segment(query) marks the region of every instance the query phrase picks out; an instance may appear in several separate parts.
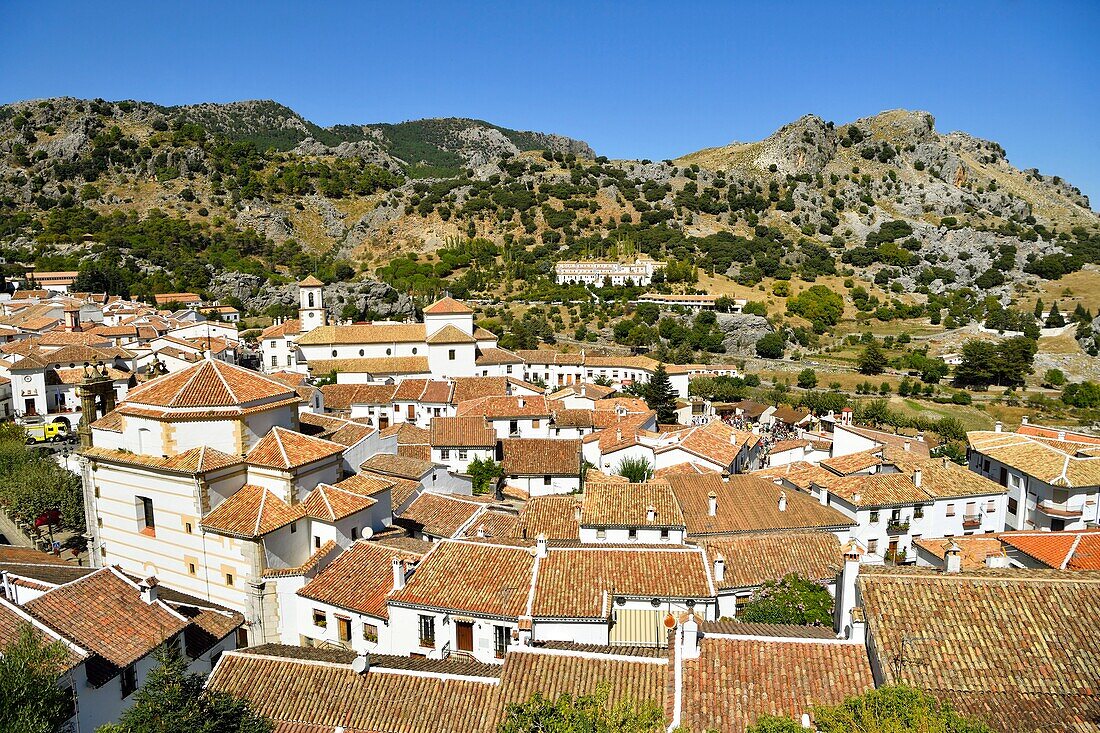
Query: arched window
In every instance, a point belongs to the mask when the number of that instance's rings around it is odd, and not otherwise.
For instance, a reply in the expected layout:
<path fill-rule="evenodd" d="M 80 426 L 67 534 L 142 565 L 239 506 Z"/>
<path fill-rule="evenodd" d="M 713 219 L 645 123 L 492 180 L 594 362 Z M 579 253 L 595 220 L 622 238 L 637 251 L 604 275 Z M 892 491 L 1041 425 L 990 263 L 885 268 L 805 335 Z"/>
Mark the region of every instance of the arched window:
<path fill-rule="evenodd" d="M 313 309 L 315 302 L 314 297 L 314 293 L 310 292 L 307 297 L 308 301 L 308 307 Z"/>

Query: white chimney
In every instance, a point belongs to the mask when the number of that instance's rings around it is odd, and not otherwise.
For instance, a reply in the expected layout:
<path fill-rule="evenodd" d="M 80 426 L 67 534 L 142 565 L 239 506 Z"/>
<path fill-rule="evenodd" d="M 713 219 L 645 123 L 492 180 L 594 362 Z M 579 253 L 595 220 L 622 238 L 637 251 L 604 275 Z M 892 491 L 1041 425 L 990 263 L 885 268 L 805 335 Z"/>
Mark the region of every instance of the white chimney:
<path fill-rule="evenodd" d="M 852 500 L 854 504 L 859 504 L 861 500 L 861 493 L 857 492 L 852 495 Z"/>
<path fill-rule="evenodd" d="M 950 573 L 959 573 L 961 569 L 961 547 L 953 540 L 945 552 L 945 572 Z"/>
<path fill-rule="evenodd" d="M 581 521 L 583 505 L 580 501 L 574 503 L 575 518 L 578 523 Z"/>
<path fill-rule="evenodd" d="M 805 729 L 811 729 L 812 727 L 811 716 L 807 713 L 803 713 L 801 716 L 801 727 Z"/>
<path fill-rule="evenodd" d="M 787 497 L 785 491 L 781 491 L 779 495 L 778 502 L 778 510 L 781 512 L 785 512 L 787 505 Z"/>
<path fill-rule="evenodd" d="M 694 612 L 688 612 L 687 617 L 681 625 L 682 641 L 682 659 L 696 659 L 700 656 L 699 639 L 699 631 Z"/>
<path fill-rule="evenodd" d="M 998 433 L 1002 432 L 1003 427 L 1002 422 L 998 420 L 995 424 L 994 429 L 994 431 Z"/>
<path fill-rule="evenodd" d="M 655 523 L 657 511 L 655 506 L 649 505 L 646 512 L 646 518 L 648 523 Z"/>
<path fill-rule="evenodd" d="M 849 638 L 852 631 L 852 612 L 856 604 L 856 580 L 858 576 L 861 554 L 861 549 L 855 540 L 849 540 L 844 549 L 844 564 L 837 587 L 837 597 L 835 626 L 839 637 L 844 638 Z"/>
<path fill-rule="evenodd" d="M 620 429 L 616 429 L 616 441 L 622 441 L 622 430 Z"/>
<path fill-rule="evenodd" d="M 153 575 L 139 582 L 139 587 L 142 600 L 147 604 L 152 604 L 156 602 L 159 596 L 158 581 Z"/>
<path fill-rule="evenodd" d="M 520 408 L 524 408 L 526 403 L 525 402 L 525 401 L 522 397 L 518 399 L 518 405 Z"/>
<path fill-rule="evenodd" d="M 485 538 L 486 535 L 484 525 L 479 524 L 477 528 L 476 534 L 478 538 Z"/>
<path fill-rule="evenodd" d="M 917 488 L 921 488 L 922 480 L 922 470 L 919 468 L 915 468 L 913 476 L 913 483 Z"/>
<path fill-rule="evenodd" d="M 911 450 L 911 441 L 910 439 L 906 439 L 903 444 L 905 453 L 906 452 L 910 452 Z"/>
<path fill-rule="evenodd" d="M 1066 431 L 1062 430 L 1061 430 L 1059 431 L 1058 432 L 1058 440 L 1062 441 L 1066 439 Z"/>
<path fill-rule="evenodd" d="M 985 565 L 990 568 L 1005 568 L 1009 567 L 1008 557 L 1002 553 L 989 554 L 985 559 Z"/>
<path fill-rule="evenodd" d="M 546 558 L 548 553 L 547 546 L 547 540 L 545 534 L 540 533 L 536 540 L 536 557 L 541 558 Z"/>
<path fill-rule="evenodd" d="M 725 562 L 724 558 L 720 553 L 715 556 L 713 567 L 714 580 L 719 583 L 724 582 Z"/>
<path fill-rule="evenodd" d="M 401 559 L 394 557 L 392 560 L 393 582 L 393 590 L 396 592 L 404 588 L 406 583 L 406 578 L 404 565 Z"/>
<path fill-rule="evenodd" d="M 717 506 L 718 506 L 717 495 L 713 490 L 708 495 L 708 516 L 716 516 Z"/>
<path fill-rule="evenodd" d="M 1024 415 L 1021 419 L 1021 425 L 1025 425 L 1025 426 L 1029 424 L 1029 417 Z"/>

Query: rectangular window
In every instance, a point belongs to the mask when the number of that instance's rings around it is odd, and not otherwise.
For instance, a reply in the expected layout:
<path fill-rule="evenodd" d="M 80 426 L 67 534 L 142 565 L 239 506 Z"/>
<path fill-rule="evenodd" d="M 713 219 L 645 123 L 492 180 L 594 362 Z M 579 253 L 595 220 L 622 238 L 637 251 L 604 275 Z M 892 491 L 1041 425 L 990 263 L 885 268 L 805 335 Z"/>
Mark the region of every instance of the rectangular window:
<path fill-rule="evenodd" d="M 363 623 L 363 639 L 368 642 L 378 642 L 378 629 L 376 625 L 367 623 Z"/>
<path fill-rule="evenodd" d="M 276 368 L 277 364 L 277 355 L 272 355 L 271 358 L 271 366 Z"/>
<path fill-rule="evenodd" d="M 318 609 L 313 609 L 312 614 L 312 621 L 314 626 L 321 628 L 327 628 L 327 614 L 325 611 Z"/>
<path fill-rule="evenodd" d="M 290 525 L 290 533 L 292 534 L 296 533 L 297 529 L 296 522 L 292 522 Z"/>
<path fill-rule="evenodd" d="M 504 658 L 508 644 L 509 632 L 508 627 L 502 626 L 494 626 L 494 645 L 495 657 L 498 659 Z"/>
<path fill-rule="evenodd" d="M 670 538 L 670 531 L 667 529 L 662 529 L 660 532 L 660 537 L 662 541 L 668 541 Z"/>
<path fill-rule="evenodd" d="M 188 571 L 190 575 L 194 576 L 197 572 L 196 563 L 188 563 Z"/>
<path fill-rule="evenodd" d="M 1018 500 L 1014 498 L 1010 497 L 1008 500 L 1007 509 L 1008 513 L 1015 515 L 1018 513 Z"/>
<path fill-rule="evenodd" d="M 637 529 L 633 528 L 628 528 L 628 538 L 633 541 L 637 539 Z"/>
<path fill-rule="evenodd" d="M 946 516 L 951 517 L 955 516 L 955 505 L 952 503 L 948 503 L 946 506 Z"/>
<path fill-rule="evenodd" d="M 225 581 L 226 585 L 232 587 L 234 584 L 234 577 L 232 573 L 225 573 Z"/>
<path fill-rule="evenodd" d="M 598 540 L 606 540 L 606 530 L 602 529 L 596 529 L 596 536 Z"/>
<path fill-rule="evenodd" d="M 132 694 L 137 689 L 137 679 L 135 666 L 131 664 L 122 670 L 120 675 L 121 691 L 122 697 L 125 698 Z"/>
<path fill-rule="evenodd" d="M 435 647 L 435 617 L 428 615 L 419 615 L 419 645 L 422 647 Z"/>
<path fill-rule="evenodd" d="M 878 539 L 870 539 L 867 544 L 868 546 L 868 552 L 871 554 L 877 554 L 878 544 Z"/>
<path fill-rule="evenodd" d="M 879 520 L 879 511 L 871 511 L 869 518 L 870 523 L 877 523 Z"/>
<path fill-rule="evenodd" d="M 337 623 L 338 637 L 340 641 L 351 641 L 352 626 L 350 618 L 336 617 Z"/>
<path fill-rule="evenodd" d="M 544 486 L 550 486 L 552 482 L 552 480 L 551 476 L 547 475 L 542 478 L 544 479 L 543 480 Z"/>
<path fill-rule="evenodd" d="M 320 536 L 314 536 L 314 545 L 315 549 L 319 549 L 321 546 L 321 540 Z"/>
<path fill-rule="evenodd" d="M 461 448 L 458 452 L 458 458 L 461 462 L 468 459 L 468 451 Z"/>
<path fill-rule="evenodd" d="M 538 429 L 540 426 L 540 420 L 538 419 L 532 419 L 531 424 L 532 429 Z"/>
<path fill-rule="evenodd" d="M 441 460 L 445 461 L 450 459 L 450 449 L 441 449 Z"/>
<path fill-rule="evenodd" d="M 142 523 L 141 532 L 144 534 L 155 536 L 155 524 L 152 499 L 145 497 L 138 496 L 137 499 L 141 505 L 141 516 L 140 520 Z"/>
<path fill-rule="evenodd" d="M 996 510 L 996 504 L 995 500 L 987 500 L 986 509 L 986 513 L 994 513 Z"/>
<path fill-rule="evenodd" d="M 452 361 L 456 360 L 456 350 L 454 349 L 449 349 L 448 354 L 448 359 Z"/>
<path fill-rule="evenodd" d="M 184 526 L 186 534 L 192 534 L 193 532 L 193 526 L 191 522 L 185 522 Z"/>
<path fill-rule="evenodd" d="M 358 539 L 359 533 L 358 528 L 354 526 L 351 530 L 351 539 L 354 541 Z"/>

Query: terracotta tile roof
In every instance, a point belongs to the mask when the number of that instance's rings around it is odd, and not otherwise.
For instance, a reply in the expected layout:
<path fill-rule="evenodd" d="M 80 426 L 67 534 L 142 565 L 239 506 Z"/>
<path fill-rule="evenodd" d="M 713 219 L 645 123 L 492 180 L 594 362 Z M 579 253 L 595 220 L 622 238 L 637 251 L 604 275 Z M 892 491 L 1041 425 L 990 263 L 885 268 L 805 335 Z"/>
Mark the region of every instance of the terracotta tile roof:
<path fill-rule="evenodd" d="M 473 447 L 478 448 L 495 447 L 497 439 L 495 430 L 480 415 L 470 417 L 435 417 L 431 419 L 430 436 L 430 444 L 434 447 Z"/>
<path fill-rule="evenodd" d="M 134 465 L 177 473 L 194 474 L 204 473 L 240 464 L 242 459 L 205 446 L 200 446 L 170 457 L 153 456 L 133 453 L 128 451 L 109 449 L 92 446 L 81 451 L 82 455 L 94 460 L 127 465 Z"/>
<path fill-rule="evenodd" d="M 125 667 L 151 652 L 158 646 L 185 629 L 190 622 L 161 603 L 146 604 L 142 599 L 138 587 L 113 568 L 103 568 L 75 581 L 58 587 L 24 604 L 24 610 L 54 630 L 117 667 Z"/>
<path fill-rule="evenodd" d="M 347 345 L 397 343 L 424 343 L 426 335 L 424 324 L 364 324 L 319 326 L 300 336 L 296 342 L 300 345 Z"/>
<path fill-rule="evenodd" d="M 733 465 L 743 447 L 755 444 L 760 439 L 751 432 L 735 430 L 720 421 L 713 421 L 705 426 L 696 427 L 679 432 L 675 441 L 656 449 L 661 452 L 678 448 L 711 461 L 716 464 L 727 468 Z"/>
<path fill-rule="evenodd" d="M 930 504 L 933 498 L 926 492 L 916 486 L 910 477 L 902 473 L 878 473 L 866 475 L 838 476 L 824 481 L 818 485 L 826 488 L 831 495 L 838 497 L 857 507 L 880 507 L 903 506 L 918 504 Z"/>
<path fill-rule="evenodd" d="M 300 332 L 301 326 L 300 319 L 288 319 L 280 323 L 266 327 L 261 333 L 260 339 L 272 339 L 296 335 Z"/>
<path fill-rule="evenodd" d="M 765 468 L 750 472 L 750 475 L 770 481 L 781 479 L 802 490 L 808 490 L 814 481 L 820 481 L 831 478 L 834 474 L 817 465 L 802 461 L 795 461 L 781 466 Z"/>
<path fill-rule="evenodd" d="M 715 582 L 719 588 L 745 588 L 759 586 L 766 582 L 777 580 L 791 573 L 815 580 L 832 580 L 843 565 L 841 544 L 836 535 L 828 532 L 771 532 L 758 534 L 748 534 L 706 540 L 705 545 L 711 563 L 720 554 L 725 562 L 724 580 Z"/>
<path fill-rule="evenodd" d="M 1100 570 L 1100 530 L 1090 530 L 1051 532 L 1031 532 L 1023 531 L 1002 533 L 998 536 L 1000 542 L 1054 569 L 1073 570 Z"/>
<path fill-rule="evenodd" d="M 454 537 L 466 523 L 485 507 L 483 503 L 468 500 L 449 495 L 424 492 L 414 500 L 410 506 L 400 514 L 400 519 L 406 522 L 411 522 L 423 528 L 424 532 L 433 536 L 447 538 Z"/>
<path fill-rule="evenodd" d="M 391 526 L 375 533 L 367 542 L 373 545 L 420 555 L 426 554 L 434 545 L 432 542 L 411 537 L 404 534 L 404 530 L 396 526 Z"/>
<path fill-rule="evenodd" d="M 478 538 L 480 532 L 487 538 L 516 538 L 519 525 L 519 517 L 516 512 L 492 509 L 488 509 L 477 516 L 462 535 L 467 538 Z"/>
<path fill-rule="evenodd" d="M 359 474 L 373 479 L 384 480 L 392 482 L 391 488 L 390 486 L 392 506 L 395 511 L 422 488 L 420 481 L 401 478 L 396 476 L 366 470 Z"/>
<path fill-rule="evenodd" d="M 394 481 L 380 476 L 363 474 L 355 474 L 335 484 L 333 487 L 366 496 L 375 496 L 391 489 L 394 485 Z"/>
<path fill-rule="evenodd" d="M 357 674 L 346 664 L 321 663 L 254 655 L 243 652 L 229 652 L 223 655 L 208 681 L 208 688 L 247 699 L 256 712 L 275 721 L 305 722 L 325 727 L 325 733 L 330 733 L 339 726 L 349 733 L 391 731 L 402 733 L 491 733 L 498 703 L 498 685 L 490 683 L 494 678 L 477 681 L 408 674 L 384 673 Z"/>
<path fill-rule="evenodd" d="M 158 408 L 238 408 L 258 403 L 291 399 L 297 400 L 296 392 L 288 386 L 247 369 L 215 360 L 204 360 L 197 364 L 177 372 L 159 377 L 129 392 L 120 408 L 131 406 Z"/>
<path fill-rule="evenodd" d="M 684 528 L 684 518 L 670 486 L 665 482 L 614 484 L 594 484 L 586 482 L 580 525 L 602 527 L 639 527 Z M 655 519 L 649 522 L 648 511 L 651 506 L 655 511 Z"/>
<path fill-rule="evenodd" d="M 450 401 L 455 404 L 461 402 L 485 397 L 507 395 L 510 391 L 510 384 L 507 377 L 459 377 L 453 379 L 453 390 Z"/>
<path fill-rule="evenodd" d="M 811 414 L 809 410 L 798 408 L 794 408 L 785 404 L 781 404 L 773 413 L 772 417 L 776 420 L 783 422 L 789 425 L 794 425 L 807 417 Z"/>
<path fill-rule="evenodd" d="M 124 419 L 122 414 L 116 411 L 112 411 L 92 423 L 91 427 L 95 429 L 121 433 L 124 426 Z"/>
<path fill-rule="evenodd" d="M 494 341 L 498 338 L 496 334 L 480 326 L 475 326 L 473 336 L 479 341 Z"/>
<path fill-rule="evenodd" d="M 994 495 L 1006 493 L 1007 488 L 965 467 L 952 462 L 945 458 L 933 458 L 898 465 L 912 478 L 916 469 L 921 471 L 921 489 L 931 496 L 939 498 Z"/>
<path fill-rule="evenodd" d="M 490 396 L 459 403 L 456 408 L 456 415 L 461 416 L 481 415 L 490 419 L 542 417 L 549 418 L 552 413 L 547 398 L 540 396 Z"/>
<path fill-rule="evenodd" d="M 476 339 L 471 335 L 464 332 L 449 324 L 434 332 L 426 339 L 426 343 L 440 345 L 469 343 L 467 344 L 472 344 L 476 343 Z"/>
<path fill-rule="evenodd" d="M 394 588 L 393 557 L 405 563 L 416 563 L 422 558 L 421 554 L 398 551 L 368 542 L 359 541 L 354 543 L 296 593 L 301 597 L 322 602 L 382 619 L 388 619 L 387 601 Z"/>
<path fill-rule="evenodd" d="M 42 552 L 36 549 L 5 544 L 0 544 L 0 564 L 6 564 L 10 563 L 19 564 L 52 565 L 69 566 L 66 562 L 53 554 Z"/>
<path fill-rule="evenodd" d="M 427 356 L 403 356 L 401 357 L 347 358 L 317 359 L 311 360 L 308 365 L 311 373 L 317 375 L 322 375 L 334 372 L 339 373 L 363 373 L 381 375 L 427 374 L 431 372 Z"/>
<path fill-rule="evenodd" d="M 835 509 L 822 505 L 811 496 L 795 491 L 785 491 L 775 484 L 751 475 L 732 475 L 727 483 L 715 474 L 699 476 L 673 476 L 668 479 L 684 514 L 689 535 L 730 534 L 742 532 L 790 529 L 825 529 L 851 527 L 855 522 Z M 709 516 L 708 495 L 711 491 L 717 495 L 718 503 L 715 516 Z M 779 511 L 778 502 L 781 493 L 785 493 L 787 501 L 785 511 Z"/>
<path fill-rule="evenodd" d="M 804 449 L 812 445 L 812 441 L 805 439 L 790 439 L 775 442 L 769 449 L 769 454 L 779 453 L 799 449 Z"/>
<path fill-rule="evenodd" d="M 953 544 L 957 544 L 961 550 L 960 557 L 962 570 L 970 570 L 986 567 L 986 558 L 992 556 L 1000 556 L 1005 554 L 1002 544 L 997 535 L 974 535 L 946 538 L 930 538 L 922 537 L 912 540 L 915 546 L 932 555 L 942 562 L 945 557 L 947 549 Z"/>
<path fill-rule="evenodd" d="M 921 458 L 928 458 L 931 445 L 927 441 L 919 440 L 915 437 L 902 434 L 893 433 L 854 425 L 838 425 L 833 428 L 856 434 L 890 448 L 904 451 L 904 444 L 909 441 L 910 447 L 910 452 Z"/>
<path fill-rule="evenodd" d="M 218 533 L 245 538 L 259 537 L 282 527 L 304 516 L 302 504 L 289 505 L 269 489 L 256 485 L 246 484 L 229 498 L 222 502 L 202 519 L 201 525 L 204 529 Z"/>
<path fill-rule="evenodd" d="M 1015 432 L 1018 434 L 1057 439 L 1061 436 L 1064 440 L 1081 443 L 1096 445 L 1100 445 L 1100 436 L 1094 435 L 1087 433 L 1028 424 L 1030 425 L 1020 425 Z"/>
<path fill-rule="evenodd" d="M 573 395 L 589 398 L 593 400 L 599 400 L 607 397 L 615 393 L 615 388 L 596 384 L 583 382 L 565 386 L 549 395 L 549 399 L 554 400 L 559 400 Z"/>
<path fill-rule="evenodd" d="M 704 556 L 699 549 L 651 549 L 596 547 L 578 547 L 572 548 L 550 547 L 546 558 L 540 560 L 531 615 L 547 618 L 608 618 L 613 606 L 612 594 L 642 598 L 714 598 L 715 592 L 709 579 Z"/>
<path fill-rule="evenodd" d="M 362 464 L 361 468 L 366 471 L 399 477 L 418 480 L 434 468 L 434 464 L 430 462 L 407 457 L 381 453 L 373 456 Z"/>
<path fill-rule="evenodd" d="M 263 570 L 262 577 L 267 578 L 273 578 L 297 576 L 305 576 L 324 562 L 330 555 L 337 556 L 343 551 L 335 541 L 330 539 L 314 550 L 312 555 L 301 565 L 288 567 L 269 567 Z"/>
<path fill-rule="evenodd" d="M 425 315 L 447 315 L 470 314 L 474 312 L 469 306 L 451 297 L 447 296 L 426 307 L 423 311 Z"/>
<path fill-rule="evenodd" d="M 574 540 L 579 538 L 579 525 L 577 514 L 579 504 L 576 496 L 542 496 L 532 497 L 524 506 L 521 511 L 517 528 L 517 537 L 533 540 L 542 534 L 549 540 L 568 539 Z"/>
<path fill-rule="evenodd" d="M 695 461 L 686 461 L 657 469 L 654 473 L 654 479 L 666 479 L 671 476 L 678 475 L 688 475 L 719 474 L 719 472 L 709 466 L 703 465 Z"/>
<path fill-rule="evenodd" d="M 276 425 L 252 447 L 244 459 L 248 464 L 286 470 L 290 470 L 343 453 L 344 446 L 335 442 L 314 437 L 280 427 Z"/>
<path fill-rule="evenodd" d="M 302 501 L 301 507 L 306 516 L 323 521 L 333 523 L 376 505 L 377 501 L 369 495 L 359 493 L 346 488 L 338 488 L 329 484 L 319 483 Z"/>
<path fill-rule="evenodd" d="M 1069 488 L 1100 485 L 1100 457 L 1082 457 L 1060 450 L 1041 439 L 1016 433 L 1001 433 L 989 431 L 976 431 L 966 433 L 971 449 L 1053 486 Z"/>
<path fill-rule="evenodd" d="M 667 661 L 602 659 L 594 655 L 561 653 L 549 654 L 525 650 L 509 652 L 501 680 L 500 693 L 502 704 L 526 702 L 537 691 L 552 701 L 565 692 L 575 697 L 593 693 L 602 685 L 606 685 L 610 704 L 626 699 L 638 702 L 653 702 L 664 710 L 667 678 L 669 671 Z M 613 647 L 604 649 L 611 653 L 620 654 L 627 651 Z"/>
<path fill-rule="evenodd" d="M 700 631 L 707 635 L 727 635 L 750 636 L 779 637 L 792 639 L 823 639 L 836 640 L 837 636 L 832 626 L 818 625 L 803 626 L 799 625 L 761 623 L 751 622 L 743 622 L 734 617 L 711 622 L 704 621 L 699 624 Z"/>
<path fill-rule="evenodd" d="M 884 463 L 880 446 L 869 450 L 822 459 L 819 465 L 840 476 L 846 476 L 878 466 Z"/>
<path fill-rule="evenodd" d="M 504 365 L 509 364 L 523 364 L 524 360 L 518 355 L 512 352 L 498 348 L 486 348 L 481 350 L 475 360 L 475 364 L 480 366 Z"/>
<path fill-rule="evenodd" d="M 309 275 L 304 279 L 296 284 L 300 287 L 321 287 L 325 284 L 313 275 Z"/>
<path fill-rule="evenodd" d="M 525 614 L 532 579 L 534 559 L 528 548 L 461 542 L 440 542 L 422 561 L 404 588 L 392 597 L 391 603 L 420 606 L 511 618 Z"/>
<path fill-rule="evenodd" d="M 616 410 L 627 413 L 645 413 L 650 409 L 647 403 L 643 400 L 635 397 L 613 396 L 598 399 L 594 404 L 594 409 L 601 410 Z"/>
<path fill-rule="evenodd" d="M 866 692 L 876 687 L 866 649 L 863 644 L 839 644 L 822 641 L 778 641 L 703 637 L 699 658 L 683 662 L 683 723 L 688 730 L 712 729 L 728 733 L 740 733 L 747 730 L 762 715 L 780 715 L 799 719 L 803 713 L 812 713 L 813 705 L 837 705 L 848 697 Z"/>
<path fill-rule="evenodd" d="M 14 604 L 10 603 L 0 596 L 0 648 L 6 648 L 18 640 L 24 628 L 28 627 L 32 628 L 32 635 L 46 644 L 62 640 L 64 644 L 65 652 L 61 660 L 62 670 L 70 670 L 89 657 L 88 655 L 72 647 L 72 642 L 64 643 L 64 637 L 40 622 L 36 624 L 34 617 Z"/>
<path fill-rule="evenodd" d="M 392 403 L 397 386 L 382 384 L 331 384 L 320 387 L 324 400 L 325 408 L 333 410 L 349 410 L 353 404 L 365 404 L 386 405 Z"/>
<path fill-rule="evenodd" d="M 555 427 L 562 428 L 593 428 L 595 425 L 595 419 L 594 410 L 586 409 L 563 409 L 554 410 L 553 421 Z"/>
<path fill-rule="evenodd" d="M 1077 711 L 1097 708 L 1100 669 L 1095 652 L 1095 640 L 1100 632 L 1100 573 L 1083 571 L 988 569 L 948 574 L 919 568 L 864 567 L 857 581 L 868 629 L 868 645 L 879 660 L 901 660 L 880 665 L 883 684 L 905 683 L 950 699 L 964 713 L 982 713 L 990 726 L 1000 731 L 1048 730 L 1086 730 Z M 1053 703 L 1037 710 L 1034 702 L 1041 697 Z M 1052 718 L 1047 715 L 1052 709 L 1061 711 Z"/>
<path fill-rule="evenodd" d="M 579 476 L 581 471 L 581 441 L 573 439 L 512 438 L 501 440 L 502 454 L 501 466 L 505 476 L 549 475 L 554 476 Z"/>

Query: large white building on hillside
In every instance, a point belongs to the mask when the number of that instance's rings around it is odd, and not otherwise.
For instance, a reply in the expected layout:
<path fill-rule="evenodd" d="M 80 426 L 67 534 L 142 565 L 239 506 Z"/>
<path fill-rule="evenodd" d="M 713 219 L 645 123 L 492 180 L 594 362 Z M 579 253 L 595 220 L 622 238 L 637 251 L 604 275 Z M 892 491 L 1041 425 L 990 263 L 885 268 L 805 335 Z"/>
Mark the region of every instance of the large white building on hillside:
<path fill-rule="evenodd" d="M 609 285 L 620 286 L 631 284 L 637 286 L 647 286 L 652 282 L 653 276 L 657 271 L 665 267 L 667 263 L 639 257 L 633 262 L 624 262 L 601 260 L 559 261 L 555 266 L 556 281 L 560 284 L 577 283 L 599 286 Z"/>

